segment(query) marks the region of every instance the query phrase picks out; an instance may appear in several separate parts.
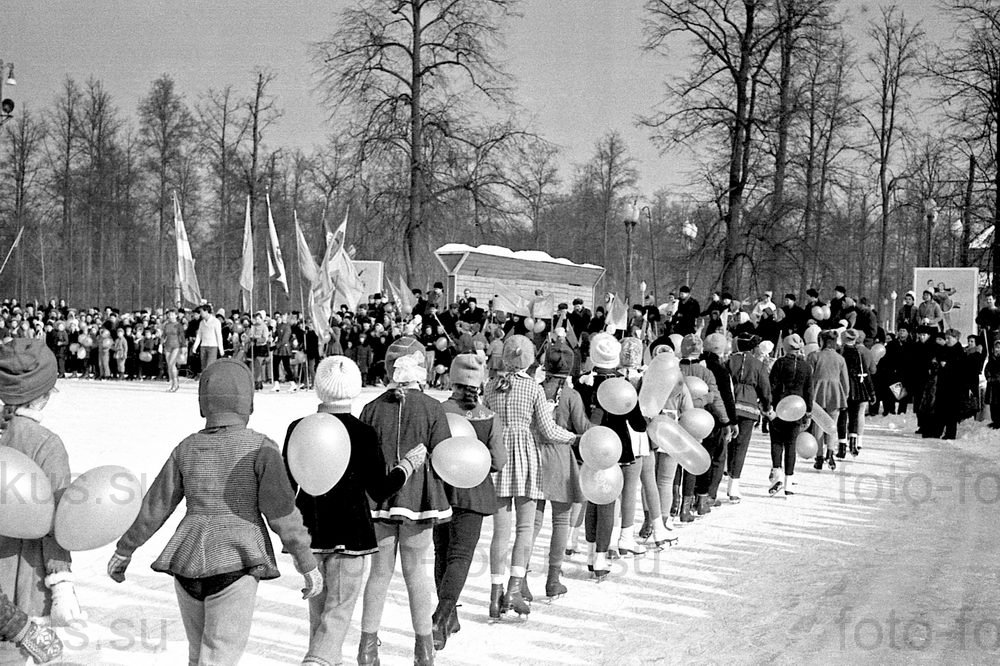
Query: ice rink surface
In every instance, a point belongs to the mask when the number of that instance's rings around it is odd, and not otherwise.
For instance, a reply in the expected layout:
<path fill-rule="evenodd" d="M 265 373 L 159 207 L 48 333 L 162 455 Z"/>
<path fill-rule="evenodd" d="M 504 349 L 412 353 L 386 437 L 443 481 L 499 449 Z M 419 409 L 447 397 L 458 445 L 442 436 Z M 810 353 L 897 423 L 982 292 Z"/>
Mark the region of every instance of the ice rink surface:
<path fill-rule="evenodd" d="M 529 583 L 536 597 L 529 620 L 488 624 L 490 522 L 487 518 L 459 612 L 462 628 L 437 655 L 437 664 L 535 664 L 994 663 L 1000 653 L 1000 621 L 1000 574 L 991 563 L 1000 545 L 994 504 L 1000 497 L 996 452 L 1000 437 L 982 424 L 963 423 L 957 443 L 913 438 L 913 416 L 871 419 L 861 457 L 844 461 L 836 472 L 814 472 L 810 461 L 798 461 L 796 495 L 790 498 L 767 496 L 769 457 L 766 435 L 755 433 L 743 478 L 743 503 L 725 505 L 695 523 L 679 528 L 680 543 L 671 549 L 616 561 L 610 578 L 599 585 L 592 581 L 579 555 L 562 566 L 569 594 L 551 604 L 544 601 L 544 572 L 549 530 L 546 524 L 536 546 Z M 65 664 L 177 665 L 186 663 L 187 646 L 170 577 L 149 569 L 183 514 L 183 504 L 152 540 L 136 552 L 123 585 L 106 577 L 106 564 L 114 546 L 74 554 L 77 592 L 89 621 L 61 632 L 66 645 Z M 187 381 L 178 393 L 167 393 L 165 383 L 62 381 L 42 421 L 65 441 L 74 474 L 105 464 L 123 465 L 150 483 L 176 443 L 202 426 L 195 382 Z M 307 644 L 307 610 L 300 594 L 301 580 L 287 555 L 278 555 L 282 578 L 260 584 L 250 642 L 242 664 L 300 664 Z M 401 574 L 396 571 L 380 633 L 383 665 L 412 664 L 413 637 Z M 281 443 L 289 422 L 316 410 L 314 393 L 258 392 L 250 426 Z M 344 650 L 345 664 L 355 663 L 361 610 L 360 600 Z M 379 391 L 367 388 L 354 412 Z"/>

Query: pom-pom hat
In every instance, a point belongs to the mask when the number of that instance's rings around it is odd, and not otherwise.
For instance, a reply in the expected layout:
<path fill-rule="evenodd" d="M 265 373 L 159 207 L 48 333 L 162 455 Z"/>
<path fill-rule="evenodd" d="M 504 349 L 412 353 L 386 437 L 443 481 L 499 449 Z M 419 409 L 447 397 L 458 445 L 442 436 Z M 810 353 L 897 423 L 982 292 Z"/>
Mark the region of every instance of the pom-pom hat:
<path fill-rule="evenodd" d="M 0 399 L 6 405 L 24 405 L 46 394 L 54 389 L 58 373 L 56 360 L 53 353 L 42 340 L 36 339 L 16 338 L 0 346 Z"/>
<path fill-rule="evenodd" d="M 504 343 L 502 354 L 502 360 L 505 369 L 509 371 L 516 371 L 525 370 L 531 366 L 534 362 L 535 356 L 535 348 L 533 343 L 526 337 L 522 335 L 511 335 Z"/>
<path fill-rule="evenodd" d="M 314 381 L 316 393 L 321 402 L 340 410 L 349 411 L 351 407 L 353 399 L 360 394 L 362 387 L 362 377 L 358 367 L 354 361 L 345 356 L 335 355 L 323 359 L 316 368 Z"/>
<path fill-rule="evenodd" d="M 456 384 L 473 387 L 478 387 L 483 384 L 485 377 L 485 364 L 483 359 L 479 356 L 475 354 L 459 354 L 453 361 L 449 373 L 449 378 L 452 384 Z"/>
<path fill-rule="evenodd" d="M 621 344 L 611 335 L 607 333 L 598 333 L 590 336 L 590 358 L 595 368 L 612 369 L 617 368 L 620 361 L 621 349 Z"/>

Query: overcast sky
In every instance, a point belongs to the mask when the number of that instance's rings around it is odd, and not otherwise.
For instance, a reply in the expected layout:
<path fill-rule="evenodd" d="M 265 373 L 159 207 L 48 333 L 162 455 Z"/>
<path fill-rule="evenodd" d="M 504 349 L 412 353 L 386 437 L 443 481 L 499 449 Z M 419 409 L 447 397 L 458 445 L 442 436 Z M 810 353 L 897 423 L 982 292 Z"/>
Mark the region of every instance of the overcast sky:
<path fill-rule="evenodd" d="M 313 91 L 314 80 L 309 58 L 309 45 L 333 31 L 338 10 L 347 4 L 347 0 L 306 0 L 264 3 L 241 0 L 116 0 L 59 1 L 5 0 L 0 30 L 0 59 L 16 62 L 17 88 L 3 91 L 20 105 L 38 108 L 50 105 L 67 74 L 81 81 L 92 75 L 103 80 L 122 111 L 133 116 L 138 101 L 158 75 L 168 72 L 191 104 L 205 89 L 230 84 L 247 95 L 253 89 L 252 70 L 261 65 L 278 74 L 272 90 L 285 114 L 266 139 L 269 144 L 309 147 L 321 143 L 331 129 Z M 678 188 L 691 165 L 681 156 L 660 156 L 634 121 L 660 99 L 664 76 L 684 61 L 681 51 L 675 64 L 640 53 L 642 0 L 523 0 L 523 18 L 513 20 L 507 31 L 508 50 L 501 54 L 518 83 L 515 97 L 540 134 L 564 148 L 568 164 L 585 161 L 592 153 L 595 140 L 609 129 L 620 129 L 638 162 L 641 189 L 648 194 L 661 187 Z M 931 1 L 903 0 L 899 3 L 910 16 L 934 21 Z M 878 4 L 847 0 L 843 6 L 852 8 L 854 33 L 862 39 L 865 3 L 876 14 Z M 947 30 L 932 23 L 927 26 L 931 36 L 942 36 Z"/>

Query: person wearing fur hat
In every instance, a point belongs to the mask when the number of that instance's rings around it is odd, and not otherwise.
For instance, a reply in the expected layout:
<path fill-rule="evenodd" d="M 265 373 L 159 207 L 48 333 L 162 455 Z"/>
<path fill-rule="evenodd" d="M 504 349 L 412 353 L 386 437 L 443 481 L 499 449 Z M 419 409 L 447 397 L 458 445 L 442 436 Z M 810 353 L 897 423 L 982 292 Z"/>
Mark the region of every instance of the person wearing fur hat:
<path fill-rule="evenodd" d="M 632 446 L 633 434 L 646 433 L 646 422 L 637 404 L 629 414 L 621 415 L 609 413 L 599 404 L 598 393 L 601 384 L 607 380 L 622 376 L 618 371 L 622 358 L 622 344 L 607 332 L 591 335 L 590 346 L 590 357 L 594 370 L 581 378 L 580 392 L 591 422 L 612 429 L 618 436 L 623 447 L 619 462 L 629 490 L 623 489 L 623 493 L 630 492 L 632 496 L 630 507 L 633 515 L 635 504 L 634 496 L 638 489 L 641 467 L 637 465 L 636 450 L 642 450 Z M 620 535 L 615 539 L 616 518 L 620 522 L 623 508 L 617 501 L 601 506 L 588 501 L 585 519 L 585 529 L 590 555 L 590 568 L 598 580 L 602 580 L 611 572 L 607 563 L 609 551 L 638 555 L 645 554 L 645 548 L 635 542 L 633 521 L 627 529 L 619 523 Z M 641 357 L 641 341 L 637 347 L 628 343 L 632 350 L 628 355 Z"/>
<path fill-rule="evenodd" d="M 189 643 L 189 662 L 195 664 L 238 664 L 248 641 L 258 583 L 280 576 L 267 527 L 276 532 L 305 581 L 304 600 L 321 593 L 323 582 L 316 559 L 277 444 L 264 435 L 246 427 L 253 410 L 253 375 L 246 365 L 228 358 L 212 362 L 201 374 L 199 382 L 199 404 L 206 428 L 185 438 L 170 455 L 145 496 L 138 516 L 117 544 L 106 571 L 115 582 L 122 583 L 134 551 L 147 542 L 167 520 L 183 499 L 188 510 L 161 554 L 152 564 L 152 570 L 172 575 L 180 612 Z"/>
<path fill-rule="evenodd" d="M 451 519 L 452 511 L 443 483 L 427 464 L 414 471 L 414 476 L 399 493 L 374 504 L 372 511 L 379 551 L 374 558 L 364 593 L 361 637 L 358 660 L 360 665 L 378 664 L 378 633 L 398 553 L 406 586 L 415 637 L 415 664 L 433 664 L 432 614 L 433 610 L 433 582 L 423 564 L 431 558 L 434 525 Z M 392 379 L 386 391 L 363 408 L 359 419 L 374 429 L 387 464 L 394 465 L 411 450 L 422 445 L 432 452 L 436 445 L 451 436 L 445 411 L 438 401 L 424 393 L 421 386 L 427 375 L 424 347 L 415 338 L 403 337 L 391 343 L 386 353 L 387 376 Z"/>
<path fill-rule="evenodd" d="M 0 418 L 0 446 L 10 447 L 37 463 L 50 482 L 57 500 L 69 484 L 70 472 L 67 452 L 59 436 L 41 425 L 42 412 L 55 388 L 58 373 L 56 357 L 41 339 L 18 338 L 0 346 L 0 400 L 4 402 Z M 53 624 L 63 626 L 83 617 L 74 589 L 70 553 L 60 546 L 51 533 L 38 539 L 22 539 L 0 535 L 0 589 L 10 594 L 10 602 L 32 617 L 50 617 Z M 20 646 L 10 642 L 0 642 L 0 663 L 8 663 L 9 659 L 24 661 Z"/>
<path fill-rule="evenodd" d="M 560 581 L 562 564 L 567 552 L 570 532 L 577 529 L 582 523 L 585 498 L 580 490 L 579 471 L 580 464 L 572 451 L 563 446 L 543 446 L 539 448 L 541 464 L 541 480 L 544 499 L 538 501 L 532 539 L 531 554 L 543 524 L 546 506 L 551 506 L 551 536 L 548 553 L 548 571 L 545 588 L 547 598 L 556 598 L 566 593 L 567 589 Z M 553 407 L 553 417 L 557 425 L 577 435 L 583 435 L 591 426 L 581 396 L 573 386 L 572 375 L 577 357 L 550 353 L 546 357 L 544 369 L 546 374 L 542 387 L 548 404 Z"/>
<path fill-rule="evenodd" d="M 716 455 L 723 436 L 722 427 L 729 427 L 729 419 L 715 375 L 702 358 L 704 347 L 703 341 L 695 333 L 684 336 L 681 343 L 679 371 L 686 377 L 697 377 L 703 380 L 709 389 L 706 396 L 694 399 L 694 407 L 706 409 L 715 420 L 715 428 L 702 443 L 711 455 Z M 682 489 L 681 522 L 690 522 L 694 519 L 691 512 L 696 509 L 699 516 L 711 513 L 711 504 L 708 493 L 711 479 L 707 474 L 696 477 L 681 468 L 677 472 L 674 484 Z"/>
<path fill-rule="evenodd" d="M 868 403 L 874 399 L 874 386 L 872 378 L 877 368 L 871 351 L 862 344 L 864 334 L 854 329 L 848 329 L 842 334 L 843 344 L 840 352 L 846 362 L 849 384 L 846 409 L 840 413 L 838 421 L 838 450 L 837 457 L 842 459 L 846 457 L 846 448 L 849 448 L 852 456 L 857 456 L 861 448 L 861 439 L 863 435 L 865 418 Z"/>
<path fill-rule="evenodd" d="M 812 389 L 815 408 L 824 409 L 836 423 L 840 420 L 841 415 L 848 405 L 849 386 L 847 366 L 842 355 L 837 350 L 837 332 L 832 330 L 821 332 L 822 349 L 807 356 L 812 370 Z M 831 471 L 836 469 L 833 446 L 835 435 L 826 433 L 813 423 L 811 430 L 818 443 L 814 470 L 823 470 L 824 460 Z"/>
<path fill-rule="evenodd" d="M 503 352 L 505 374 L 489 381 L 484 390 L 484 404 L 499 416 L 503 431 L 503 441 L 508 460 L 495 478 L 496 491 L 499 500 L 490 552 L 491 586 L 490 617 L 496 619 L 509 608 L 521 616 L 530 613 L 530 607 L 522 592 L 533 534 L 537 500 L 543 500 L 540 445 L 568 445 L 576 442 L 577 436 L 555 424 L 543 390 L 526 371 L 535 363 L 535 348 L 532 342 L 523 336 L 514 334 L 505 341 Z M 509 557 L 510 575 L 505 593 L 503 586 Z M 513 549 L 508 546 L 512 527 L 516 530 Z M 516 528 L 511 524 L 516 516 Z"/>
<path fill-rule="evenodd" d="M 426 447 L 413 448 L 391 470 L 387 467 L 381 448 L 371 445 L 375 440 L 375 430 L 350 414 L 352 400 L 360 394 L 363 383 L 360 368 L 345 356 L 326 357 L 318 366 L 314 383 L 316 393 L 321 402 L 317 413 L 329 414 L 340 421 L 348 433 L 350 449 L 349 460 L 340 480 L 326 494 L 314 496 L 300 489 L 288 466 L 288 446 L 293 432 L 302 419 L 295 420 L 288 427 L 282 452 L 292 489 L 296 494 L 295 504 L 301 513 L 323 576 L 323 592 L 309 600 L 310 637 L 308 649 L 302 663 L 322 666 L 342 663 L 342 647 L 363 582 L 366 560 L 378 550 L 368 497 L 379 502 L 399 491 L 417 468 L 424 464 Z"/>
<path fill-rule="evenodd" d="M 771 405 L 771 391 L 768 371 L 760 360 L 752 353 L 760 340 L 755 336 L 747 336 L 736 339 L 737 352 L 729 357 L 727 364 L 733 386 L 734 409 L 737 432 L 728 444 L 726 464 L 729 477 L 727 489 L 727 496 L 731 503 L 739 503 L 741 499 L 740 481 L 754 425 L 760 420 L 761 415 L 769 413 Z"/>
<path fill-rule="evenodd" d="M 493 515 L 497 509 L 497 496 L 492 476 L 488 474 L 477 486 L 470 488 L 455 488 L 445 483 L 445 489 L 452 508 L 452 519 L 434 526 L 435 581 L 437 592 L 438 604 L 432 617 L 434 646 L 438 650 L 443 649 L 450 635 L 460 629 L 456 607 L 465 584 L 479 538 L 484 517 Z M 450 368 L 452 395 L 442 404 L 446 413 L 459 415 L 469 421 L 476 433 L 477 439 L 485 444 L 490 452 L 491 462 L 490 473 L 500 472 L 507 459 L 499 417 L 479 402 L 479 392 L 485 380 L 485 361 L 477 354 L 462 354 L 455 357 Z"/>
<path fill-rule="evenodd" d="M 789 497 L 795 493 L 792 488 L 796 454 L 795 447 L 796 439 L 804 426 L 809 423 L 809 414 L 813 408 L 812 381 L 812 368 L 803 355 L 804 343 L 798 333 L 786 337 L 782 342 L 784 355 L 775 361 L 770 373 L 771 388 L 773 404 L 777 406 L 783 398 L 793 395 L 801 397 L 806 405 L 806 414 L 800 421 L 788 422 L 775 417 L 772 409 L 770 433 L 772 469 L 770 476 L 771 487 L 769 492 L 772 496 L 784 488 L 784 494 Z"/>

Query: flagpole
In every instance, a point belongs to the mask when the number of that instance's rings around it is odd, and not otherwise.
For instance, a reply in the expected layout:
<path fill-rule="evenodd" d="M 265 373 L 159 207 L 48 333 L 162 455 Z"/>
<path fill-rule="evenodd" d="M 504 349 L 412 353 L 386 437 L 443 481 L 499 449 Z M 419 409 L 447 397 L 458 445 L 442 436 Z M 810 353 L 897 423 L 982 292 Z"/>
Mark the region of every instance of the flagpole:
<path fill-rule="evenodd" d="M 22 232 L 24 227 L 22 226 L 19 231 L 13 243 L 4 260 L 2 265 L 0 265 L 0 273 L 1 275 L 6 266 L 14 250 L 17 246 L 20 240 Z"/>
<path fill-rule="evenodd" d="M 293 209 L 293 213 L 296 235 L 296 262 L 301 268 L 301 254 L 298 241 L 299 226 L 297 216 L 297 210 Z M 302 274 L 300 269 L 298 277 L 300 296 L 300 304 L 301 310 L 304 316 L 306 310 L 305 305 Z M 311 256 L 309 261 L 312 261 Z"/>

